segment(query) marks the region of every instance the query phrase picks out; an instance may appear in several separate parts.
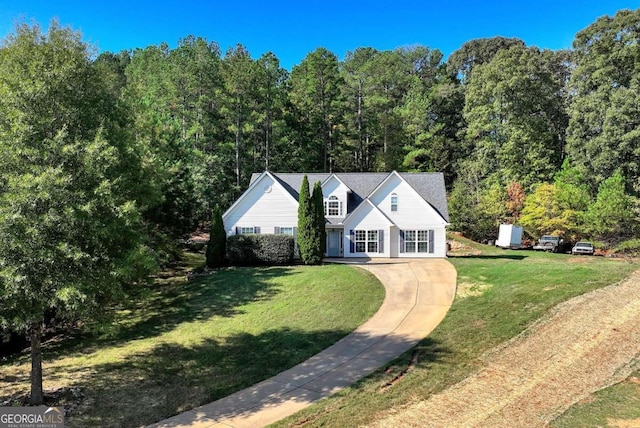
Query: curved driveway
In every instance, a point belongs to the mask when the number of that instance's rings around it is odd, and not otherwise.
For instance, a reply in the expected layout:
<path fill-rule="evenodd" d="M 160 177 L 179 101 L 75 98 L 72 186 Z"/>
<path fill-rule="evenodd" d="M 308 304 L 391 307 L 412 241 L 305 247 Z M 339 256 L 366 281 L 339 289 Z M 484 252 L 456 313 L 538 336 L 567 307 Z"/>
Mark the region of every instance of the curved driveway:
<path fill-rule="evenodd" d="M 253 428 L 267 425 L 290 415 L 325 397 L 333 394 L 359 380 L 413 347 L 430 333 L 442 320 L 453 302 L 456 286 L 456 270 L 446 259 L 339 259 L 330 262 L 348 263 L 369 271 L 379 278 L 386 290 L 385 299 L 377 313 L 360 327 L 333 345 L 302 363 L 269 379 L 224 398 L 160 422 L 152 427 Z"/>

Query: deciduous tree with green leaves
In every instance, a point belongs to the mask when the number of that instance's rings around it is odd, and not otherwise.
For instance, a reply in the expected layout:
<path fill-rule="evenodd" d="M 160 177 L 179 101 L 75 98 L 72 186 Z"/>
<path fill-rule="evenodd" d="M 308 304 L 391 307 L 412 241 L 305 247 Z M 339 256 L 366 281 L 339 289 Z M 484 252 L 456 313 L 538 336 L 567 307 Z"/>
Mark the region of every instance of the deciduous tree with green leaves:
<path fill-rule="evenodd" d="M 80 34 L 53 21 L 45 35 L 38 26 L 18 24 L 13 34 L 9 35 L 0 47 L 0 220 L 0 327 L 26 332 L 31 342 L 31 404 L 43 403 L 41 342 L 46 320 L 51 318 L 71 320 L 98 318 L 107 314 L 115 301 L 124 296 L 125 286 L 145 277 L 154 264 L 151 252 L 144 244 L 145 233 L 141 221 L 140 210 L 154 201 L 144 197 L 153 193 L 144 187 L 148 180 L 135 145 L 127 131 L 126 114 L 119 110 L 112 91 L 104 85 L 90 60 L 93 51 L 81 40 Z"/>
<path fill-rule="evenodd" d="M 602 182 L 599 187 L 595 203 L 591 204 L 586 214 L 587 222 L 587 228 L 595 238 L 611 243 L 616 244 L 635 235 L 638 226 L 636 216 L 634 212 L 634 206 L 637 201 L 625 192 L 625 179 L 620 170 L 616 170 L 613 175 Z"/>
<path fill-rule="evenodd" d="M 582 171 L 594 192 L 598 185 L 620 168 L 623 175 L 636 185 L 635 192 L 640 191 L 637 180 L 640 175 L 640 76 L 640 56 L 637 51 L 640 40 L 640 9 L 632 11 L 626 10 L 619 11 L 614 17 L 604 16 L 577 34 L 573 44 L 575 65 L 569 84 L 570 101 L 568 112 L 570 118 L 567 136 L 567 150 L 575 163 Z"/>
<path fill-rule="evenodd" d="M 523 227 L 532 235 L 538 237 L 544 234 L 564 234 L 571 229 L 571 218 L 567 217 L 567 213 L 560 204 L 558 196 L 558 188 L 553 184 L 547 183 L 543 183 L 536 186 L 534 192 L 527 196 L 520 220 Z"/>
<path fill-rule="evenodd" d="M 507 50 L 502 50 L 488 63 L 476 67 L 466 87 L 464 115 L 468 124 L 466 136 L 475 148 L 471 156 L 484 170 L 482 174 L 486 177 L 494 173 L 504 182 L 519 181 L 526 190 L 540 181 L 551 180 L 561 163 L 559 135 L 564 132 L 556 122 L 563 108 L 563 99 L 560 94 L 560 87 L 546 67 L 543 55 L 537 49 L 514 46 Z"/>

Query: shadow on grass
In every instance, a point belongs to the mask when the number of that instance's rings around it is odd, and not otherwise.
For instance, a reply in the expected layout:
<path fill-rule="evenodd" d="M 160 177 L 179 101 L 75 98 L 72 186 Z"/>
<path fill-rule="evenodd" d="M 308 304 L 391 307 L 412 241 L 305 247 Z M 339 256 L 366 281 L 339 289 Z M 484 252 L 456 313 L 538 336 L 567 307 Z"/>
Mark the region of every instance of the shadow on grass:
<path fill-rule="evenodd" d="M 131 427 L 149 424 L 228 395 L 234 392 L 257 383 L 301 362 L 343 337 L 347 331 L 326 331 L 308 332 L 284 328 L 255 335 L 243 333 L 232 336 L 223 342 L 208 340 L 192 346 L 183 346 L 175 344 L 160 344 L 148 352 L 128 356 L 120 362 L 97 365 L 78 385 L 86 395 L 89 405 L 69 420 L 69 427 Z"/>
<path fill-rule="evenodd" d="M 139 426 L 155 422 L 215 400 L 220 400 L 206 407 L 206 417 L 201 411 L 187 414 L 195 422 L 211 419 L 219 419 L 246 416 L 257 409 L 273 406 L 289 400 L 300 403 L 308 403 L 331 394 L 335 386 L 347 386 L 372 373 L 402 353 L 386 370 L 378 370 L 375 375 L 384 379 L 393 379 L 395 372 L 401 372 L 416 362 L 415 355 L 419 355 L 417 364 L 424 365 L 438 361 L 447 351 L 428 338 L 417 345 L 415 340 L 396 336 L 382 336 L 355 332 L 338 341 L 349 332 L 328 330 L 312 332 L 284 328 L 255 335 L 242 333 L 231 337 L 223 343 L 211 340 L 192 346 L 161 344 L 150 351 L 126 357 L 122 362 L 99 365 L 79 385 L 86 394 L 89 405 L 67 419 L 70 427 L 117 427 Z M 335 377 L 332 382 L 313 382 L 314 378 L 328 372 Z M 243 389 L 283 372 L 277 378 L 277 382 L 264 382 L 248 391 Z M 328 358 L 309 358 L 327 347 Z M 353 358 L 365 349 L 366 358 Z M 341 370 L 330 371 L 340 364 Z M 304 361 L 300 366 L 284 371 Z M 300 385 L 304 385 L 304 389 L 295 389 Z"/>
<path fill-rule="evenodd" d="M 118 317 L 115 330 L 98 337 L 90 334 L 77 336 L 71 339 L 48 344 L 47 352 L 52 358 L 71 352 L 91 353 L 102 347 L 137 339 L 155 337 L 172 330 L 181 323 L 208 319 L 213 316 L 230 317 L 243 313 L 241 307 L 251 302 L 268 300 L 278 293 L 278 289 L 271 280 L 293 274 L 293 269 L 288 267 L 272 267 L 270 268 L 237 268 L 217 271 L 210 275 L 200 277 L 191 281 L 184 279 L 157 280 L 152 284 L 140 286 L 132 300 L 125 306 Z"/>

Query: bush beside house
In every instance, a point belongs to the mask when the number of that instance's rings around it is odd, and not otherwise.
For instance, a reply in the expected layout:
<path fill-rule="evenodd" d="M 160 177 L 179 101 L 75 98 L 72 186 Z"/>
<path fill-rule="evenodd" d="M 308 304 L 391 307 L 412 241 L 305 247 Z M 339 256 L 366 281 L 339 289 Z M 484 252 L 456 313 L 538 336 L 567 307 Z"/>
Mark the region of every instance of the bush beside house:
<path fill-rule="evenodd" d="M 294 252 L 294 237 L 287 235 L 268 235 L 235 235 L 227 237 L 227 258 L 232 265 L 246 266 L 263 265 L 284 265 L 292 263 Z"/>
<path fill-rule="evenodd" d="M 218 207 L 214 211 L 210 233 L 210 238 L 207 246 L 206 255 L 206 263 L 207 267 L 212 268 L 223 266 L 226 262 L 226 246 L 227 238 L 222 217 L 222 213 Z"/>

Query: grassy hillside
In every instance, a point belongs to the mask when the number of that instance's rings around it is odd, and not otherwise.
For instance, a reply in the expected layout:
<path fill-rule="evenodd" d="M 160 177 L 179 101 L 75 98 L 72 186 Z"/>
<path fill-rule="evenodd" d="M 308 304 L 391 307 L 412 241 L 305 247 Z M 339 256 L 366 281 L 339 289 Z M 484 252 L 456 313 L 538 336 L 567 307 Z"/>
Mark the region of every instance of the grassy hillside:
<path fill-rule="evenodd" d="M 619 281 L 636 269 L 638 265 L 623 260 L 497 249 L 461 239 L 463 245 L 455 252 L 466 255 L 449 257 L 458 272 L 458 293 L 451 310 L 441 325 L 426 339 L 415 348 L 371 376 L 350 388 L 274 425 L 279 427 L 292 426 L 344 426 L 344 420 L 354 427 L 376 421 L 383 414 L 397 410 L 404 404 L 423 399 L 461 380 L 479 368 L 482 354 L 503 342 L 515 336 L 557 304 L 573 297 Z"/>
<path fill-rule="evenodd" d="M 226 269 L 188 282 L 185 274 L 191 267 L 203 263 L 202 257 L 192 256 L 188 264 L 173 272 L 166 272 L 151 285 L 140 289 L 138 297 L 120 312 L 116 325 L 106 334 L 81 336 L 71 340 L 51 341 L 44 346 L 44 389 L 79 388 L 84 397 L 65 423 L 70 427 L 116 427 L 145 425 L 222 397 L 274 375 L 301 362 L 345 336 L 376 312 L 384 297 L 384 288 L 372 274 L 343 265 Z M 28 391 L 29 359 L 27 352 L 10 360 L 0 362 L 0 398 L 23 394 Z"/>

